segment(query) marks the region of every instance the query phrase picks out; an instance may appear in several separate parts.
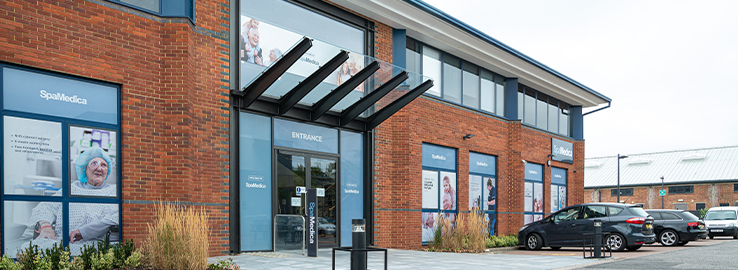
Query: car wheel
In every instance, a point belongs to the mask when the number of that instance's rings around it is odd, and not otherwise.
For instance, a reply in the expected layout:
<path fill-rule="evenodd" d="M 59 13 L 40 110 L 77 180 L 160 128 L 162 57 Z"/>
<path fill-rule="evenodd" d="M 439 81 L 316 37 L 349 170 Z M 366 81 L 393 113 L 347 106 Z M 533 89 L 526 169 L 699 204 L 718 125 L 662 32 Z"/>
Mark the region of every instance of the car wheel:
<path fill-rule="evenodd" d="M 538 234 L 532 233 L 534 234 L 529 234 L 526 238 L 526 248 L 530 250 L 540 250 L 542 246 L 542 239 Z"/>
<path fill-rule="evenodd" d="M 562 248 L 560 247 L 549 247 L 553 250 L 559 250 Z"/>
<path fill-rule="evenodd" d="M 619 252 L 624 250 L 626 246 L 626 242 L 624 238 L 619 234 L 615 233 L 616 234 L 611 234 L 607 236 L 606 244 L 610 247 L 610 250 Z"/>
<path fill-rule="evenodd" d="M 677 246 L 682 246 L 686 245 L 689 241 L 683 241 L 679 243 L 678 242 Z"/>
<path fill-rule="evenodd" d="M 709 239 L 714 239 L 714 236 L 709 236 Z"/>
<path fill-rule="evenodd" d="M 641 245 L 637 245 L 633 246 L 627 246 L 627 249 L 630 251 L 635 251 L 641 248 L 643 246 Z"/>
<path fill-rule="evenodd" d="M 738 239 L 738 230 L 737 230 L 733 237 L 733 239 Z"/>
<path fill-rule="evenodd" d="M 662 245 L 667 246 L 672 246 L 676 245 L 679 241 L 679 238 L 675 231 L 669 230 L 665 230 L 659 234 L 659 241 Z"/>

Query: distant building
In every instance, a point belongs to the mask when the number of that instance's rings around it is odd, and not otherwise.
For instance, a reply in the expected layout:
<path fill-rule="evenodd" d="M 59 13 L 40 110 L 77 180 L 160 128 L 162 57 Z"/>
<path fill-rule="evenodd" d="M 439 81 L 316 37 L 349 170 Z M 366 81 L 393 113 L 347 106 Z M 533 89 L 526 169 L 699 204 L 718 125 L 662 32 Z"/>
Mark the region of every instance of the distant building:
<path fill-rule="evenodd" d="M 641 204 L 645 208 L 656 208 L 694 210 L 719 206 L 738 205 L 738 146 L 721 147 L 629 155 L 620 160 L 620 201 L 624 203 Z M 585 158 L 585 202 L 617 202 L 617 189 L 618 161 L 617 156 Z M 662 208 L 662 200 L 659 192 L 662 188 L 662 175 L 665 194 Z"/>

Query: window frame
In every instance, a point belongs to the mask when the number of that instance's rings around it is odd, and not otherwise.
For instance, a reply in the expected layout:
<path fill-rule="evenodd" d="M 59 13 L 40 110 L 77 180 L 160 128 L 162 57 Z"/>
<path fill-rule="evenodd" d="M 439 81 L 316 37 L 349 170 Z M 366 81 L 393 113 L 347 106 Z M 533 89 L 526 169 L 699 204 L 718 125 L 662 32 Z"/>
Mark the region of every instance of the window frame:
<path fill-rule="evenodd" d="M 633 196 L 633 193 L 634 189 L 632 188 L 620 188 L 620 196 Z M 616 197 L 617 195 L 617 188 L 613 189 L 611 189 L 611 195 L 612 197 Z"/>
<path fill-rule="evenodd" d="M 62 223 L 55 226 L 62 226 L 61 244 L 65 247 L 69 245 L 70 221 L 69 217 L 71 204 L 112 204 L 118 207 L 118 240 L 123 241 L 123 202 L 122 192 L 123 186 L 122 175 L 124 160 L 123 156 L 121 110 L 121 85 L 92 79 L 6 63 L 0 63 L 0 130 L 4 130 L 0 135 L 3 143 L 0 143 L 0 171 L 4 172 L 0 176 L 0 209 L 3 209 L 3 213 L 0 217 L 0 231 L 3 250 L 0 250 L 0 254 L 5 254 L 6 245 L 5 222 L 5 215 L 7 214 L 4 210 L 8 202 L 42 202 L 61 203 Z M 13 69 L 86 83 L 106 86 L 115 88 L 115 93 L 117 105 L 115 124 L 96 121 L 57 116 L 50 114 L 42 114 L 13 110 L 6 110 L 3 101 L 5 90 L 3 86 L 4 68 Z M 18 118 L 56 123 L 60 124 L 62 169 L 61 180 L 61 196 L 43 195 L 5 194 L 5 151 L 4 138 L 8 135 L 4 132 L 6 116 Z M 115 165 L 116 189 L 116 197 L 107 197 L 76 195 L 71 194 L 71 187 L 73 182 L 70 171 L 74 169 L 74 163 L 70 160 L 71 152 L 69 140 L 70 131 L 71 127 L 82 128 L 98 128 L 102 130 L 115 132 L 116 154 Z"/>
<path fill-rule="evenodd" d="M 184 5 L 186 9 L 184 14 L 168 15 L 164 15 L 164 11 L 167 5 L 171 0 L 157 0 L 159 5 L 159 11 L 151 10 L 144 7 L 140 6 L 130 3 L 124 2 L 121 0 L 104 0 L 106 1 L 137 10 L 164 18 L 189 18 L 194 24 L 195 20 L 195 7 L 194 0 L 178 0 Z"/>
<path fill-rule="evenodd" d="M 438 95 L 428 92 L 422 94 L 438 99 L 483 113 L 500 117 L 507 119 L 504 110 L 506 104 L 504 104 L 506 98 L 505 87 L 505 82 L 506 78 L 498 74 L 466 60 L 462 58 L 421 42 L 410 37 L 406 37 L 406 50 L 411 50 L 407 44 L 413 43 L 419 45 L 419 53 L 421 57 L 420 62 L 420 74 L 425 75 L 423 68 L 424 63 L 423 58 L 425 48 L 438 52 L 440 55 L 441 72 L 440 73 L 441 78 L 440 83 L 436 80 L 433 85 L 439 85 L 439 91 Z M 461 63 L 459 68 L 461 76 L 459 82 L 460 93 L 459 102 L 454 101 L 446 98 L 447 93 L 445 75 L 446 70 L 443 64 L 447 64 L 446 57 L 452 57 L 459 60 Z M 476 90 L 477 98 L 476 106 L 464 105 L 464 88 L 463 79 L 466 65 L 473 65 L 477 70 L 476 77 L 477 75 L 478 83 Z M 482 84 L 482 73 L 486 73 L 492 74 L 492 95 L 493 97 L 492 101 L 493 113 L 487 110 L 481 109 L 482 99 L 481 82 Z"/>
<path fill-rule="evenodd" d="M 694 185 L 685 185 L 681 186 L 670 186 L 668 190 L 668 193 L 671 194 L 690 194 L 694 193 Z"/>

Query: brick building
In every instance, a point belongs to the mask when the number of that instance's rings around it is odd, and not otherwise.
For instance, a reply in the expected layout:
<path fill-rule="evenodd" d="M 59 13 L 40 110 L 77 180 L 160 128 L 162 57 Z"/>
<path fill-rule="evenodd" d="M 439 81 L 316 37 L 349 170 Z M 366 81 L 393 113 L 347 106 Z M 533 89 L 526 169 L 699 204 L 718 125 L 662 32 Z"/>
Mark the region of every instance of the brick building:
<path fill-rule="evenodd" d="M 738 146 L 730 147 L 720 147 L 628 155 L 620 160 L 620 201 L 624 203 L 639 204 L 648 209 L 678 209 L 694 211 L 719 206 L 738 206 L 738 170 L 735 169 L 738 164 Z M 617 157 L 585 158 L 585 202 L 616 202 L 618 193 L 617 188 Z M 662 197 L 659 190 L 664 190 Z"/>
<path fill-rule="evenodd" d="M 211 217 L 211 254 L 295 248 L 299 233 L 307 230 L 299 220 L 309 211 L 303 189 L 315 189 L 318 224 L 314 235 L 322 247 L 351 245 L 351 219 L 366 218 L 369 243 L 382 247 L 415 249 L 424 245 L 440 210 L 450 215 L 466 212 L 474 205 L 481 205 L 492 221 L 491 233 L 512 234 L 522 225 L 568 204 L 583 203 L 584 139 L 582 134 L 584 110 L 610 103 L 610 99 L 420 1 L 299 0 L 281 1 L 175 0 L 169 1 L 89 0 L 39 1 L 8 0 L 0 4 L 0 49 L 2 113 L 2 250 L 7 253 L 31 240 L 34 227 L 48 219 L 62 243 L 69 243 L 69 232 L 86 224 L 76 218 L 105 219 L 114 237 L 142 239 L 155 202 L 175 202 L 208 210 Z M 107 159 L 109 175 L 97 189 L 81 175 L 93 165 L 79 165 L 99 148 Z M 40 208 L 54 210 L 44 219 L 38 219 Z M 101 186 L 110 193 L 98 193 Z"/>

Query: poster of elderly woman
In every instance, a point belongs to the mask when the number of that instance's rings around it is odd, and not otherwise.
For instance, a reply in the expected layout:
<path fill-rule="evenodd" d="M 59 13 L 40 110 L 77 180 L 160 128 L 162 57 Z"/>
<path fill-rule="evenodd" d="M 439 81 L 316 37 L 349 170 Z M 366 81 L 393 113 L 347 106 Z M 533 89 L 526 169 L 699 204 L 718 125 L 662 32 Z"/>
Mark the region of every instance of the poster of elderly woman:
<path fill-rule="evenodd" d="M 69 219 L 65 220 L 63 203 L 49 201 L 37 202 L 7 202 L 6 209 L 11 204 L 12 211 L 9 217 L 6 210 L 5 218 L 9 227 L 3 232 L 13 236 L 6 238 L 6 246 L 10 255 L 26 247 L 32 243 L 42 249 L 50 248 L 55 244 L 61 244 L 65 237 L 69 240 L 67 244 L 73 256 L 79 255 L 84 245 L 101 241 L 117 242 L 119 237 L 118 233 L 120 205 L 116 203 L 69 203 Z M 116 132 L 108 130 L 73 126 L 69 128 L 69 191 L 60 189 L 51 196 L 62 196 L 67 194 L 73 197 L 117 197 Z M 68 233 L 64 231 L 64 223 L 68 224 Z"/>
<path fill-rule="evenodd" d="M 113 197 L 117 197 L 117 192 L 116 185 L 117 181 L 116 164 L 116 132 L 98 129 L 76 127 L 70 127 L 70 170 L 71 175 L 70 180 L 71 195 L 76 196 Z"/>

